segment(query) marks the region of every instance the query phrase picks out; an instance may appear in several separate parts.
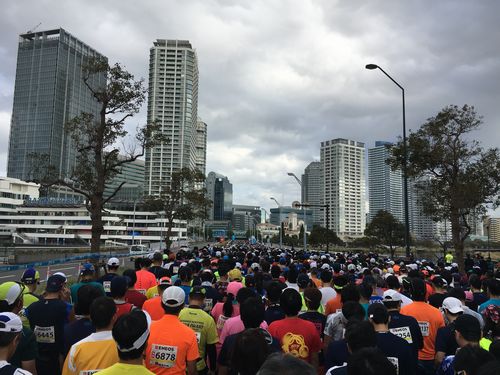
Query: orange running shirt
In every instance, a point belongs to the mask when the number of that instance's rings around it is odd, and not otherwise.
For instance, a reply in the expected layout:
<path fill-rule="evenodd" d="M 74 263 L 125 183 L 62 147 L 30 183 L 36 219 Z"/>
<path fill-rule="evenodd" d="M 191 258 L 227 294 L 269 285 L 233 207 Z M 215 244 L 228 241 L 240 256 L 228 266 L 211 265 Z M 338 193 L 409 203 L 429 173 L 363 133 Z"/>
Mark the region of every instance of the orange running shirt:
<path fill-rule="evenodd" d="M 433 360 L 435 356 L 435 341 L 438 329 L 445 326 L 444 319 L 440 311 L 434 307 L 425 302 L 420 302 L 416 301 L 401 308 L 400 313 L 404 315 L 408 315 L 413 317 L 418 321 L 424 341 L 423 349 L 419 350 L 418 356 L 419 360 Z"/>
<path fill-rule="evenodd" d="M 154 274 L 146 270 L 138 270 L 140 271 L 136 271 L 136 274 L 137 280 L 134 286 L 134 288 L 144 295 L 146 294 L 146 291 L 152 287 L 157 285 L 157 282 L 155 277 Z"/>
<path fill-rule="evenodd" d="M 165 314 L 164 310 L 161 304 L 161 297 L 157 296 L 144 302 L 142 309 L 148 313 L 153 321 L 161 319 Z"/>
<path fill-rule="evenodd" d="M 327 316 L 333 313 L 335 313 L 342 309 L 342 306 L 341 297 L 340 293 L 336 293 L 338 294 L 333 298 L 328 301 L 326 305 L 325 311 L 325 315 Z"/>
<path fill-rule="evenodd" d="M 165 314 L 160 320 L 152 322 L 151 327 L 150 336 L 148 340 L 145 358 L 145 364 L 148 369 L 154 373 L 161 375 L 166 374 L 185 375 L 187 366 L 187 361 L 195 361 L 199 359 L 199 352 L 198 348 L 197 337 L 194 331 L 182 323 L 177 316 Z"/>

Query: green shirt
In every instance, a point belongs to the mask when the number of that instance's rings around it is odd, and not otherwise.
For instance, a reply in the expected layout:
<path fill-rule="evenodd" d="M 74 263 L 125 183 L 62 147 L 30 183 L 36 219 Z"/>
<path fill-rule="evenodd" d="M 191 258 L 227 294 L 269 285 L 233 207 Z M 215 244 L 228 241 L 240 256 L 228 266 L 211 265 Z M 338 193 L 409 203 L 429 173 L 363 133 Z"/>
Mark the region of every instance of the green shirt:
<path fill-rule="evenodd" d="M 179 315 L 179 318 L 181 322 L 195 331 L 197 337 L 199 353 L 201 358 L 197 363 L 197 370 L 200 371 L 206 368 L 205 356 L 206 350 L 206 345 L 216 344 L 219 340 L 217 333 L 216 326 L 213 318 L 200 308 L 187 307 L 182 310 Z"/>

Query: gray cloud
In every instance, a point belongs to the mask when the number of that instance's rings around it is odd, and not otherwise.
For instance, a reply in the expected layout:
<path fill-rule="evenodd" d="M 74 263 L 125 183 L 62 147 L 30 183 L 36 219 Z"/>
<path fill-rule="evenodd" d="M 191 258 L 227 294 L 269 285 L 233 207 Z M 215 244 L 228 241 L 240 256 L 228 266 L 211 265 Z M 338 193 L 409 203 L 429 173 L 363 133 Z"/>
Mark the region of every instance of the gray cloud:
<path fill-rule="evenodd" d="M 457 1 L 424 2 L 420 1 L 369 1 L 267 0 L 240 1 L 220 0 L 135 2 L 131 1 L 84 1 L 66 2 L 46 0 L 5 3 L 0 18 L 0 172 L 5 171 L 8 127 L 11 108 L 17 50 L 17 35 L 42 22 L 41 30 L 61 26 L 109 57 L 111 61 L 119 61 L 138 77 L 147 77 L 149 47 L 156 38 L 189 39 L 197 50 L 200 70 L 199 114 L 208 124 L 208 169 L 227 174 L 234 185 L 235 202 L 273 206 L 268 197 L 274 196 L 285 204 L 299 198 L 298 185 L 285 174 L 290 171 L 299 175 L 309 162 L 319 158 L 319 144 L 323 140 L 341 137 L 364 141 L 369 147 L 377 140 L 395 140 L 401 133 L 401 93 L 381 72 L 364 70 L 365 63 L 378 63 L 406 88 L 408 127 L 414 129 L 444 106 L 450 104 L 474 104 L 486 122 L 477 137 L 488 146 L 498 146 L 500 138 L 495 126 L 500 122 L 498 86 L 500 79 L 500 63 L 498 45 L 500 30 L 497 26 L 500 4 L 494 0 L 479 2 Z M 145 110 L 128 124 L 131 130 L 145 119 Z"/>

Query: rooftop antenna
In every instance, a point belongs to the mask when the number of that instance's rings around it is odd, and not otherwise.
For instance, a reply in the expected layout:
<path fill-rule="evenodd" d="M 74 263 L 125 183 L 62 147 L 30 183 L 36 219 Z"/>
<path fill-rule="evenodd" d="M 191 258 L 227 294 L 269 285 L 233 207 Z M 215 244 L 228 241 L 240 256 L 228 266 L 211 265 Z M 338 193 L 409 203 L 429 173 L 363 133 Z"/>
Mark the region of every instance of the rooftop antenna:
<path fill-rule="evenodd" d="M 39 23 L 34 27 L 26 32 L 28 33 L 27 34 L 33 33 L 37 28 L 38 30 L 38 27 L 43 23 L 41 22 Z"/>

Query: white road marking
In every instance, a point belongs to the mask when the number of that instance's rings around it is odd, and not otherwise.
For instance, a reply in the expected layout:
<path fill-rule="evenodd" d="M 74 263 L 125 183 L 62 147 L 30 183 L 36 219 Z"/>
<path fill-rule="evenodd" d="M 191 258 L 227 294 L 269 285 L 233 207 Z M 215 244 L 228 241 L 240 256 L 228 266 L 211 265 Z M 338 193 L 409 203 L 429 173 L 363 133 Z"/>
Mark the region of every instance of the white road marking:
<path fill-rule="evenodd" d="M 74 267 L 69 267 L 54 269 L 51 268 L 51 272 L 53 273 L 56 272 L 70 269 L 74 269 L 76 267 L 72 266 Z"/>
<path fill-rule="evenodd" d="M 13 274 L 11 275 L 0 276 L 0 279 L 6 278 L 10 278 L 15 277 L 17 276 Z"/>

